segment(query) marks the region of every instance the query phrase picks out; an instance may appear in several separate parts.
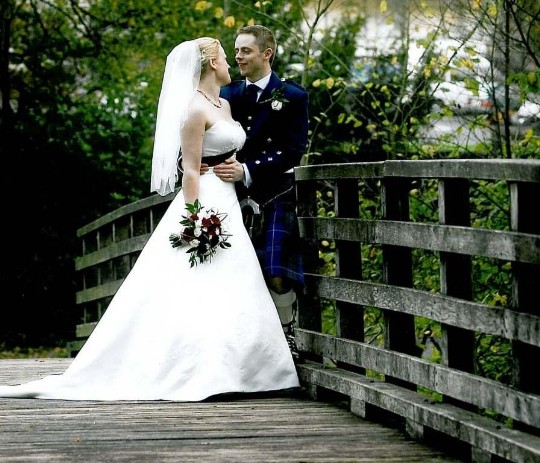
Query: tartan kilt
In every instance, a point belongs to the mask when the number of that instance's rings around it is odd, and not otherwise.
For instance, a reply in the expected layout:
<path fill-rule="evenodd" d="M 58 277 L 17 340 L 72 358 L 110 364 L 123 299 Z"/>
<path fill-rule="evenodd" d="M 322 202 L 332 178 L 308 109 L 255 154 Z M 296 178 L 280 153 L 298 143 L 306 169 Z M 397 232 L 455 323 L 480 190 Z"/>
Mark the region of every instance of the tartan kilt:
<path fill-rule="evenodd" d="M 259 259 L 263 273 L 267 277 L 277 276 L 288 279 L 293 285 L 304 285 L 304 276 L 302 258 L 302 248 L 299 233 L 295 202 L 287 199 L 277 198 L 264 207 L 264 223 L 261 235 L 252 240 Z"/>

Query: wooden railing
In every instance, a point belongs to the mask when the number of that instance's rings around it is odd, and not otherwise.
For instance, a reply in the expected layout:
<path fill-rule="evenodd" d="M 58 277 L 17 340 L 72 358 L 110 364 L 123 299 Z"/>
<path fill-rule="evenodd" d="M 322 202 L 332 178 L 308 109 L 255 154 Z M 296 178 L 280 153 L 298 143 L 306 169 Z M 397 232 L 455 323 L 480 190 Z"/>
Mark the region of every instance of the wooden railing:
<path fill-rule="evenodd" d="M 412 437 L 429 442 L 443 442 L 448 451 L 458 450 L 474 461 L 540 462 L 540 382 L 535 378 L 540 362 L 540 304 L 536 290 L 540 288 L 540 227 L 537 222 L 540 199 L 540 161 L 496 160 L 444 160 L 440 161 L 393 161 L 300 167 L 295 170 L 301 231 L 305 244 L 306 289 L 299 308 L 297 342 L 306 361 L 297 367 L 303 383 L 313 397 L 347 400 L 353 413 L 375 420 L 390 418 Z M 75 265 L 81 281 L 76 303 L 81 311 L 81 322 L 77 327 L 77 339 L 68 346 L 75 356 L 110 302 L 174 195 L 163 198 L 156 195 L 121 208 L 78 230 L 83 250 Z"/>
<path fill-rule="evenodd" d="M 105 311 L 112 298 L 133 266 L 142 249 L 175 195 L 171 194 L 164 197 L 155 195 L 122 207 L 79 229 L 78 236 L 81 240 L 81 256 L 75 259 L 75 265 L 79 278 L 79 290 L 76 295 L 76 304 L 80 311 L 80 322 L 76 327 L 76 340 L 69 342 L 67 347 L 72 357 L 76 355 Z"/>
<path fill-rule="evenodd" d="M 460 451 L 473 461 L 540 462 L 540 383 L 536 377 L 540 366 L 540 230 L 540 161 L 496 160 L 434 160 L 325 165 L 296 168 L 301 235 L 306 239 L 306 293 L 299 315 L 298 346 L 311 361 L 299 366 L 300 376 L 315 398 L 332 391 L 348 398 L 352 412 L 371 419 L 391 415 L 414 438 L 429 441 L 445 441 L 448 449 Z"/>

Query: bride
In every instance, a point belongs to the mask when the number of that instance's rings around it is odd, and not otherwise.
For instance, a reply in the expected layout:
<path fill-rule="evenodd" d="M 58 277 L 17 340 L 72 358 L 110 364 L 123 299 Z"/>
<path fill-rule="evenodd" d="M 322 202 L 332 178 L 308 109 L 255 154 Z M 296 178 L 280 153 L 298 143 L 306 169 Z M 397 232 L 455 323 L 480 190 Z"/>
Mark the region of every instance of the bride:
<path fill-rule="evenodd" d="M 223 48 L 217 39 L 204 37 L 182 43 L 173 49 L 167 59 L 158 109 L 152 168 L 151 189 L 162 195 L 172 193 L 177 179 L 177 157 L 181 148 L 183 163 L 182 189 L 176 196 L 85 345 L 64 373 L 17 385 L 0 386 L 0 397 L 24 397 L 75 400 L 152 400 L 197 401 L 222 393 L 267 391 L 299 387 L 297 374 L 276 309 L 264 281 L 255 252 L 243 224 L 233 180 L 220 180 L 211 170 L 200 176 L 201 161 L 213 166 L 212 157 L 221 160 L 243 146 L 246 136 L 241 126 L 232 119 L 228 101 L 219 98 L 220 87 L 230 82 L 229 68 Z M 215 208 L 224 214 L 230 248 L 218 249 L 210 261 L 191 266 L 187 252 L 188 245 L 172 248 L 169 236 L 180 231 L 182 216 L 186 214 L 186 204 L 193 204 L 196 199 L 206 208 Z"/>

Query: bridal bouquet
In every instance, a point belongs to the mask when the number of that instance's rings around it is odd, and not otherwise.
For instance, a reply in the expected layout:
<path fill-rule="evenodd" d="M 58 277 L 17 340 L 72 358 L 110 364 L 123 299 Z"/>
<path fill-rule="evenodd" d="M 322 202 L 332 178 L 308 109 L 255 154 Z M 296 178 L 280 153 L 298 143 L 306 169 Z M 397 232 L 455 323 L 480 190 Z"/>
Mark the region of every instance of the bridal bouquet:
<path fill-rule="evenodd" d="M 182 216 L 180 223 L 184 227 L 180 233 L 174 233 L 170 235 L 169 239 L 173 248 L 186 244 L 191 247 L 185 252 L 190 254 L 189 261 L 192 267 L 211 259 L 215 254 L 218 248 L 227 249 L 232 245 L 226 241 L 229 236 L 223 226 L 223 220 L 227 214 L 221 213 L 212 208 L 210 209 L 203 208 L 198 199 L 192 204 L 186 204 L 187 215 Z"/>

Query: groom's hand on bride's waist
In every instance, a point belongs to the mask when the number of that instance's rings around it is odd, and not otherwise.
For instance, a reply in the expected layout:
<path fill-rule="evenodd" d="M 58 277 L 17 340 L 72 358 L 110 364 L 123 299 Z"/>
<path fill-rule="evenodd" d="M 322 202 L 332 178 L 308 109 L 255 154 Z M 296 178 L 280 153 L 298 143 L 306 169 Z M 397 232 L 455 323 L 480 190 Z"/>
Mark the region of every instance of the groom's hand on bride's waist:
<path fill-rule="evenodd" d="M 205 163 L 202 162 L 200 166 L 200 175 L 203 175 L 208 172 L 210 167 L 209 164 Z M 179 165 L 180 171 L 183 172 L 183 167 L 181 159 L 180 158 Z M 229 160 L 227 160 L 223 163 L 225 163 L 229 162 Z M 234 160 L 234 157 L 232 157 L 230 158 Z"/>
<path fill-rule="evenodd" d="M 222 180 L 228 182 L 234 182 L 243 180 L 244 176 L 244 171 L 242 163 L 238 162 L 234 156 L 217 165 L 213 167 L 215 174 Z M 201 166 L 201 172 L 202 170 L 202 164 Z"/>

